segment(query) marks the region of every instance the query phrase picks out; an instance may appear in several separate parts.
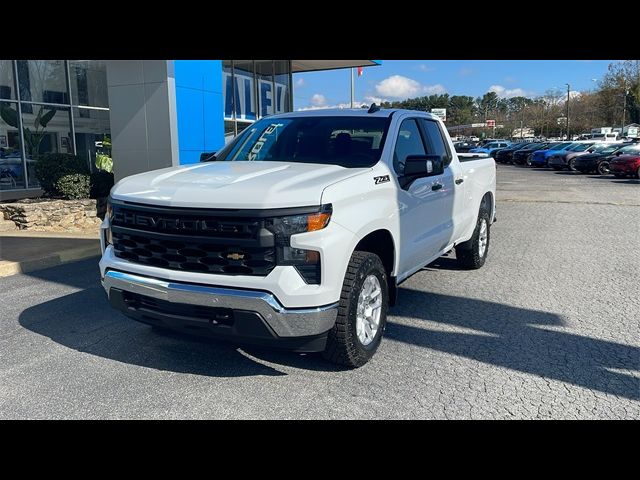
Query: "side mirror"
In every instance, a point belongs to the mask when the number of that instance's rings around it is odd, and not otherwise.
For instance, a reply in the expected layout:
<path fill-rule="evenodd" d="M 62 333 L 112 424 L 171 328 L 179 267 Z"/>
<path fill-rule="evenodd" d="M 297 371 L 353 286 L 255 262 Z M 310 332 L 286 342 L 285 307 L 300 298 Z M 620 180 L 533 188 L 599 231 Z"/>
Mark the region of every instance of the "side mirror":
<path fill-rule="evenodd" d="M 202 152 L 200 156 L 200 162 L 215 161 L 216 161 L 216 157 L 215 152 Z"/>
<path fill-rule="evenodd" d="M 614 154 L 617 156 L 619 156 L 623 153 L 619 151 Z"/>
<path fill-rule="evenodd" d="M 405 165 L 404 176 L 411 177 L 426 177 L 440 175 L 444 173 L 444 160 L 442 156 L 438 155 L 411 155 L 406 158 Z"/>

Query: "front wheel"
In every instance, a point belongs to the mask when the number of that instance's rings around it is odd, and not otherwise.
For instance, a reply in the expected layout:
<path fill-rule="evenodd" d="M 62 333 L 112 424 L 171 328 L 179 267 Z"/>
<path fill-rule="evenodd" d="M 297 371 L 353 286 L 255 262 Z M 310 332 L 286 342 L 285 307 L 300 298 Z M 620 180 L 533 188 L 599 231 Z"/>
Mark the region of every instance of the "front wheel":
<path fill-rule="evenodd" d="M 488 210 L 482 206 L 479 213 L 475 229 L 471 239 L 456 246 L 456 257 L 458 264 L 464 268 L 471 269 L 477 269 L 483 266 L 485 262 L 489 247 L 490 235 L 490 216 Z"/>
<path fill-rule="evenodd" d="M 354 368 L 359 367 L 368 362 L 377 349 L 381 341 L 386 322 L 386 316 L 389 303 L 388 281 L 385 269 L 379 257 L 371 252 L 355 251 L 351 257 L 343 283 L 335 326 L 328 333 L 327 344 L 323 354 L 324 358 L 332 362 Z"/>
<path fill-rule="evenodd" d="M 575 166 L 575 159 L 572 159 L 568 162 L 567 167 L 568 165 L 568 170 L 571 171 L 575 172 L 577 170 Z"/>
<path fill-rule="evenodd" d="M 610 173 L 609 164 L 608 162 L 600 162 L 597 166 L 596 170 L 598 174 L 603 175 L 609 174 Z"/>

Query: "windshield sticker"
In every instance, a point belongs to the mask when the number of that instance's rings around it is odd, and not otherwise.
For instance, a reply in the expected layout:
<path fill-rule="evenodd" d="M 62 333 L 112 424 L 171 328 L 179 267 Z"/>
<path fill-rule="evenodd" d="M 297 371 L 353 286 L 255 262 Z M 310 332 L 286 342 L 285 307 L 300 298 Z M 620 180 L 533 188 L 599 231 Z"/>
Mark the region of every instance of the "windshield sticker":
<path fill-rule="evenodd" d="M 267 141 L 270 135 L 276 131 L 278 127 L 284 126 L 284 124 L 270 124 L 264 131 L 261 137 L 257 141 L 253 147 L 248 155 L 247 160 L 252 161 L 256 160 L 259 153 L 262 148 Z"/>

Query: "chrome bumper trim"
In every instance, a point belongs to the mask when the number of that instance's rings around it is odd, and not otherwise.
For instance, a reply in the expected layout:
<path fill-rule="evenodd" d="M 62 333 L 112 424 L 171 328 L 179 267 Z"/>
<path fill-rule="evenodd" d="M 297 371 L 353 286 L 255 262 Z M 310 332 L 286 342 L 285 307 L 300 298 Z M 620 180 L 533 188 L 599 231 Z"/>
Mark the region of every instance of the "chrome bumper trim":
<path fill-rule="evenodd" d="M 308 308 L 288 309 L 282 306 L 272 294 L 266 292 L 180 283 L 108 269 L 102 281 L 104 288 L 108 295 L 111 287 L 171 302 L 214 307 L 219 307 L 258 312 L 279 337 L 291 337 L 317 335 L 325 332 L 334 326 L 338 303 L 318 307 Z"/>

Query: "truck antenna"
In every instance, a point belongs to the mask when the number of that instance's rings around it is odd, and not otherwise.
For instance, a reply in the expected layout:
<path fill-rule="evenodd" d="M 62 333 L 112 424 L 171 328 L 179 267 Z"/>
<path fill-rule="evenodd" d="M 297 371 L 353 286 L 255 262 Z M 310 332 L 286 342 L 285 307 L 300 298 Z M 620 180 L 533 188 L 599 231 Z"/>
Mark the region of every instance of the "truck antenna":
<path fill-rule="evenodd" d="M 380 107 L 375 104 L 377 103 L 372 103 L 368 111 L 369 114 L 374 113 L 380 110 Z"/>

